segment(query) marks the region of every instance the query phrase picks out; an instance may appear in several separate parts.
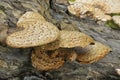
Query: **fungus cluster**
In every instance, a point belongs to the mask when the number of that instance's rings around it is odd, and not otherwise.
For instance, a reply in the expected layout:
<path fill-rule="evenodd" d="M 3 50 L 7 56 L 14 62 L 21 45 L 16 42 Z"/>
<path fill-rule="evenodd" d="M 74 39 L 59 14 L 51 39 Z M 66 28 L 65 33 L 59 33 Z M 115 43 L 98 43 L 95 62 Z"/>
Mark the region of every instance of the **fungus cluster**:
<path fill-rule="evenodd" d="M 111 49 L 107 46 L 106 46 L 99 42 L 94 41 L 94 39 L 87 35 L 81 32 L 73 31 L 71 31 L 59 30 L 56 26 L 49 22 L 45 20 L 43 16 L 36 12 L 26 12 L 19 20 L 17 23 L 17 26 L 23 28 L 23 30 L 16 32 L 15 32 L 11 34 L 7 37 L 6 42 L 9 46 L 17 48 L 26 48 L 31 47 L 35 48 L 33 49 L 31 58 L 32 66 L 36 68 L 38 70 L 42 70 L 46 71 L 49 70 L 56 69 L 62 66 L 67 60 L 72 61 L 77 61 L 81 63 L 92 63 L 102 58 L 107 54 L 108 54 Z M 75 51 L 75 47 L 81 48 L 81 50 L 79 52 Z"/>
<path fill-rule="evenodd" d="M 87 16 L 92 17 L 96 19 L 104 21 L 110 20 L 113 18 L 108 14 L 115 13 L 120 13 L 120 7 L 119 9 L 120 5 L 120 0 L 77 0 L 73 1 L 69 0 L 70 5 L 68 7 L 68 11 L 72 14 L 80 17 Z"/>

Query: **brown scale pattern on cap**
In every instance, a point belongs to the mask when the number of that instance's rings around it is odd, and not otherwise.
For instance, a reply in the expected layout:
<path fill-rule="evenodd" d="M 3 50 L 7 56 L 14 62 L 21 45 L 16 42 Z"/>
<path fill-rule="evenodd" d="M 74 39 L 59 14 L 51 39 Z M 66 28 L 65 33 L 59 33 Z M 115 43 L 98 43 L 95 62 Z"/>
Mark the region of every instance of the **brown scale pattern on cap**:
<path fill-rule="evenodd" d="M 59 38 L 60 42 L 60 47 L 65 48 L 67 48 L 78 47 L 76 46 L 80 47 L 84 47 L 90 44 L 90 43 L 94 42 L 93 38 L 92 38 L 89 36 L 83 33 L 75 31 L 60 31 L 60 40 Z"/>
<path fill-rule="evenodd" d="M 47 53 L 47 52 L 43 50 L 39 47 L 37 48 L 35 48 L 35 49 L 32 53 L 31 59 L 33 67 L 34 67 L 38 70 L 47 71 L 48 70 L 57 69 L 63 65 L 64 64 L 64 60 L 63 59 L 59 57 L 55 58 L 51 58 Z"/>
<path fill-rule="evenodd" d="M 34 67 L 38 70 L 46 71 L 49 70 L 56 69 L 60 67 L 64 64 L 64 62 L 68 60 L 73 61 L 74 61 L 77 59 L 78 62 L 85 63 L 91 63 L 96 61 L 104 57 L 110 50 L 110 48 L 96 41 L 94 45 L 89 44 L 94 42 L 93 38 L 83 33 L 75 31 L 59 31 L 56 27 L 56 26 L 51 23 L 47 22 L 39 13 L 33 12 L 26 12 L 20 19 L 17 24 L 18 26 L 24 28 L 23 30 L 19 31 L 9 35 L 6 40 L 7 44 L 13 47 L 20 48 L 28 47 L 41 46 L 39 47 L 35 47 L 32 53 L 31 59 L 33 67 Z M 83 52 L 80 54 L 78 54 L 72 49 L 75 47 L 81 47 L 86 52 Z"/>
<path fill-rule="evenodd" d="M 69 31 L 61 30 L 60 33 L 60 35 L 57 40 L 52 42 L 48 44 L 46 44 L 40 47 L 45 50 L 53 50 L 57 49 L 61 47 L 62 48 L 71 48 L 79 46 L 80 47 L 84 47 L 88 45 L 93 42 L 95 41 L 89 36 L 83 33 L 75 31 Z"/>
<path fill-rule="evenodd" d="M 99 42 L 95 42 L 95 43 L 84 48 L 83 49 L 82 51 L 78 53 L 77 60 L 78 62 L 83 63 L 92 63 L 99 60 L 109 53 L 111 50 L 111 48 L 107 47 L 109 46 L 106 46 Z"/>
<path fill-rule="evenodd" d="M 59 37 L 59 31 L 57 27 L 51 23 L 50 23 L 46 21 L 43 22 L 41 19 L 41 21 L 36 19 L 35 20 L 30 22 L 26 21 L 21 23 L 21 22 L 20 20 L 19 26 L 23 27 L 24 29 L 22 30 L 9 35 L 6 40 L 6 42 L 9 46 L 13 47 L 18 48 L 30 47 L 43 45 L 54 41 Z M 29 17 L 31 18 L 30 14 Z"/>

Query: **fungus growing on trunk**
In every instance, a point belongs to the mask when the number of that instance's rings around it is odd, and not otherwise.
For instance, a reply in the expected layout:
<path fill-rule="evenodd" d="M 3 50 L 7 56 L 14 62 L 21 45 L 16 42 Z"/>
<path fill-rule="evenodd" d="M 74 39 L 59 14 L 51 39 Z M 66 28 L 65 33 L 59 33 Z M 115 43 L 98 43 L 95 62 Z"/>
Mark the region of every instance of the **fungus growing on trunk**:
<path fill-rule="evenodd" d="M 17 48 L 21 48 L 32 47 L 35 49 L 32 52 L 31 60 L 32 64 L 32 66 L 36 68 L 37 70 L 41 70 L 44 71 L 56 69 L 60 67 L 64 64 L 64 62 L 68 60 L 70 61 L 74 61 L 76 60 L 82 63 L 91 63 L 100 59 L 104 57 L 110 50 L 110 48 L 98 42 L 94 42 L 94 39 L 87 35 L 81 32 L 73 31 L 58 30 L 58 28 L 54 25 L 51 23 L 46 21 L 43 16 L 42 17 L 39 13 L 33 12 L 26 12 L 19 20 L 17 23 L 17 26 L 20 27 L 24 28 L 23 30 L 16 32 L 15 32 L 11 34 L 7 37 L 6 42 L 9 46 Z M 75 46 L 76 47 L 79 47 L 86 51 L 86 53 L 84 54 L 79 54 L 74 51 Z M 91 45 L 91 43 L 96 43 L 93 45 Z"/>
<path fill-rule="evenodd" d="M 68 7 L 68 11 L 72 14 L 78 16 L 89 14 L 86 12 L 90 12 L 88 13 L 93 15 L 92 17 L 97 19 L 103 21 L 111 20 L 112 19 L 110 15 L 108 14 L 115 13 L 120 13 L 120 0 L 79 0 L 71 1 L 69 0 L 70 5 Z M 90 18 L 91 16 L 90 14 L 90 16 L 88 15 Z"/>
<path fill-rule="evenodd" d="M 101 59 L 102 58 L 111 51 L 111 47 L 110 49 L 109 47 L 104 45 L 101 43 L 96 41 L 94 44 L 89 45 L 86 47 L 82 49 L 83 50 L 79 52 L 77 57 L 77 61 L 81 63 L 92 63 Z"/>
<path fill-rule="evenodd" d="M 59 38 L 60 44 L 59 42 L 60 47 L 64 48 L 68 48 L 79 47 L 84 47 L 88 45 L 93 42 L 94 42 L 93 38 L 92 38 L 89 36 L 81 32 L 73 31 L 60 31 L 60 40 Z"/>
<path fill-rule="evenodd" d="M 35 50 L 32 52 L 31 60 L 32 62 L 32 66 L 36 68 L 38 70 L 44 70 L 45 71 L 59 68 L 60 67 L 64 64 L 64 60 L 60 57 L 55 58 L 57 57 L 53 58 L 52 58 L 46 53 L 48 52 L 44 50 L 39 47 L 37 47 L 33 49 Z"/>
<path fill-rule="evenodd" d="M 18 48 L 30 47 L 43 45 L 48 43 L 52 42 L 57 39 L 59 35 L 59 31 L 57 27 L 51 23 L 48 22 L 43 19 L 43 17 L 41 20 L 41 14 L 39 18 L 39 15 L 33 12 L 28 13 L 30 12 L 27 12 L 26 14 L 21 17 L 17 24 L 21 27 L 25 28 L 22 30 L 9 35 L 6 40 L 6 43 L 10 46 Z M 30 19 L 33 18 L 32 20 Z M 31 15 L 29 14 L 31 13 Z"/>

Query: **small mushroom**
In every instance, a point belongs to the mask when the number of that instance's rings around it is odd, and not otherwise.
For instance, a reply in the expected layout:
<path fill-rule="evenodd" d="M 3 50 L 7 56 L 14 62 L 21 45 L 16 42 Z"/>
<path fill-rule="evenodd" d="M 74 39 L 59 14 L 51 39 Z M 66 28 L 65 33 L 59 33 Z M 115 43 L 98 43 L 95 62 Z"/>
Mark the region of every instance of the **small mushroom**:
<path fill-rule="evenodd" d="M 32 62 L 32 66 L 36 68 L 37 70 L 46 71 L 59 68 L 60 67 L 64 64 L 64 60 L 63 59 L 59 57 L 55 58 L 51 58 L 51 57 L 47 55 L 47 51 L 44 50 L 39 47 L 35 47 L 37 48 L 33 48 L 35 49 L 32 53 L 31 60 Z"/>
<path fill-rule="evenodd" d="M 59 42 L 60 40 L 59 46 L 63 48 L 67 48 L 80 47 L 84 47 L 88 45 L 93 42 L 94 42 L 93 38 L 92 38 L 89 36 L 81 32 L 73 31 L 66 31 L 62 30 L 64 31 L 60 31 L 60 37 Z"/>
<path fill-rule="evenodd" d="M 119 25 L 120 28 L 120 16 L 113 16 L 112 18 L 115 23 Z"/>
<path fill-rule="evenodd" d="M 77 61 L 81 63 L 92 63 L 96 61 L 97 61 L 102 58 L 111 51 L 111 48 L 107 47 L 109 46 L 106 46 L 99 42 L 95 42 L 95 43 L 88 46 L 82 49 L 78 54 Z"/>
<path fill-rule="evenodd" d="M 59 37 L 59 31 L 57 27 L 51 23 L 44 20 L 42 22 L 41 16 L 40 18 L 38 14 L 38 16 L 38 20 L 37 18 L 30 22 L 26 21 L 27 20 L 31 19 L 33 17 L 37 17 L 37 16 L 34 15 L 34 13 L 32 13 L 30 15 L 30 13 L 27 15 L 28 11 L 26 14 L 26 16 L 24 15 L 22 15 L 26 17 L 25 19 L 23 16 L 24 20 L 23 18 L 24 23 L 23 21 L 22 23 L 22 16 L 20 20 L 20 21 L 17 22 L 21 25 L 18 25 L 24 28 L 23 30 L 22 30 L 11 34 L 7 37 L 6 42 L 9 46 L 17 48 L 21 48 L 30 47 L 43 45 L 54 41 Z M 38 13 L 35 13 L 35 15 L 36 14 Z"/>

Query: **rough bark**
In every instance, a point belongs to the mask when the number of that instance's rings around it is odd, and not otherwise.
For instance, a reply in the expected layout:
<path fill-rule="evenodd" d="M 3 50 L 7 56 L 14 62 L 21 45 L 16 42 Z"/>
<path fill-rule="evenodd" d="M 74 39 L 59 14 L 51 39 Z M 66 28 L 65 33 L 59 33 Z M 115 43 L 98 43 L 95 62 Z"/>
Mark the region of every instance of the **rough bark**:
<path fill-rule="evenodd" d="M 66 4 L 60 4 L 62 3 L 58 1 L 60 0 L 0 0 L 0 80 L 4 79 L 7 80 L 56 80 L 119 80 L 120 76 L 116 73 L 115 69 L 120 68 L 120 31 L 111 29 L 112 28 L 107 27 L 103 24 L 98 24 L 94 21 L 89 19 L 82 20 L 84 19 L 79 19 L 71 15 L 67 12 L 67 7 L 66 9 L 67 2 L 63 2 Z M 26 49 L 17 49 L 9 47 L 5 44 L 5 39 L 7 35 L 14 31 L 16 31 L 16 23 L 20 16 L 26 12 L 27 11 L 36 11 L 43 15 L 46 19 L 48 21 L 56 25 L 59 29 L 70 30 L 74 30 L 81 31 L 91 36 L 96 40 L 108 45 L 112 48 L 112 52 L 106 56 L 106 57 L 99 61 L 95 63 L 86 65 L 84 64 L 80 64 L 76 62 L 66 62 L 64 66 L 59 69 L 45 72 L 36 71 L 31 65 L 30 59 L 31 53 L 32 48 Z"/>

